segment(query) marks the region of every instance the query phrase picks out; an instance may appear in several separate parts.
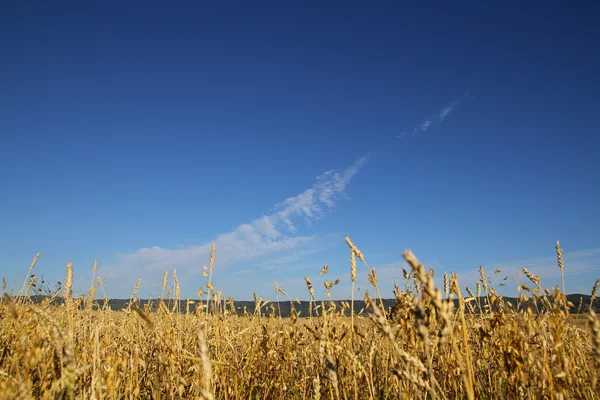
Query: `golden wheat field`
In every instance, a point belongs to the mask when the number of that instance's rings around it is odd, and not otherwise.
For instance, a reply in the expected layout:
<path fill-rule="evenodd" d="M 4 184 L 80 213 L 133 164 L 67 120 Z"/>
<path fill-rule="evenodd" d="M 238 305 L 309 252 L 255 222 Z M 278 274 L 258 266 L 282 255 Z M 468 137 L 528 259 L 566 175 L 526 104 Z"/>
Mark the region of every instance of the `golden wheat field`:
<path fill-rule="evenodd" d="M 64 287 L 40 301 L 32 301 L 29 292 L 36 286 L 34 274 L 29 275 L 18 295 L 5 294 L 0 307 L 0 398 L 11 399 L 400 399 L 598 399 L 600 368 L 600 321 L 591 304 L 569 304 L 563 290 L 543 288 L 540 278 L 523 269 L 531 284 L 522 286 L 517 304 L 506 302 L 489 283 L 483 269 L 475 293 L 460 286 L 459 277 L 444 275 L 444 287 L 435 288 L 432 270 L 427 271 L 410 250 L 403 254 L 410 268 L 404 275 L 412 284 L 411 291 L 395 287 L 396 303 L 391 311 L 382 304 L 376 269 L 369 266 L 360 250 L 346 237 L 350 252 L 348 275 L 354 286 L 357 276 L 357 262 L 365 265 L 373 296 L 365 295 L 366 310 L 354 310 L 354 298 L 340 306 L 330 300 L 310 302 L 310 314 L 299 316 L 290 298 L 290 318 L 282 318 L 274 303 L 256 297 L 253 312 L 237 313 L 231 302 L 223 301 L 211 281 L 216 256 L 214 247 L 206 273 L 206 288 L 199 292 L 198 307 L 180 307 L 177 277 L 170 297 L 142 305 L 134 294 L 125 310 L 117 311 L 94 301 L 97 287 L 102 289 L 102 279 L 97 275 L 88 295 L 74 299 L 72 292 L 73 267 L 68 265 Z M 562 252 L 557 242 L 557 268 L 563 269 Z M 306 276 L 307 291 L 314 299 L 314 287 Z M 597 280 L 589 303 L 593 303 L 599 286 Z M 326 282 L 325 291 L 337 283 Z M 288 296 L 282 288 L 276 288 L 282 296 Z M 568 310 L 577 307 L 576 316 Z"/>

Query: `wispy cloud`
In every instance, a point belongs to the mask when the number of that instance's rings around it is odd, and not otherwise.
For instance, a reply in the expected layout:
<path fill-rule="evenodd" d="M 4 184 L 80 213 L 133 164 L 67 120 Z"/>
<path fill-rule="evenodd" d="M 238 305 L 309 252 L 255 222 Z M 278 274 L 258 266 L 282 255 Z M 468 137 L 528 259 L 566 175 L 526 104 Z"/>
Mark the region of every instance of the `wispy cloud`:
<path fill-rule="evenodd" d="M 346 187 L 350 182 L 352 178 L 366 162 L 369 156 L 363 156 L 341 173 L 334 170 L 329 170 L 318 177 L 312 188 L 308 189 L 296 196 L 287 199 L 275 206 L 277 212 L 270 216 L 265 217 L 273 227 L 278 224 L 283 223 L 290 232 L 296 232 L 296 227 L 290 218 L 300 216 L 310 219 L 318 218 L 323 215 L 324 209 L 333 209 L 339 196 L 344 195 Z"/>
<path fill-rule="evenodd" d="M 317 177 L 315 184 L 310 188 L 295 196 L 291 197 L 276 205 L 272 214 L 262 216 L 249 223 L 242 224 L 232 231 L 218 235 L 214 241 L 218 251 L 218 262 L 220 269 L 236 263 L 245 262 L 285 250 L 299 249 L 315 241 L 319 235 L 294 235 L 297 231 L 295 219 L 301 218 L 308 220 L 322 217 L 325 211 L 333 209 L 340 196 L 344 196 L 347 187 L 352 179 L 367 161 L 368 155 L 360 158 L 342 172 L 330 170 Z M 183 271 L 199 273 L 202 265 L 207 264 L 211 249 L 211 243 L 188 247 L 171 249 L 157 246 L 144 248 L 131 252 L 117 254 L 115 264 L 107 268 L 104 273 L 113 278 L 122 277 L 124 272 L 128 271 L 137 274 L 156 272 L 168 269 L 179 268 Z"/>
<path fill-rule="evenodd" d="M 461 100 L 455 100 L 440 110 L 439 116 L 440 122 L 444 121 L 444 120 L 455 108 L 461 104 Z"/>
<path fill-rule="evenodd" d="M 432 122 L 429 118 L 422 123 L 420 128 L 422 132 L 423 131 L 426 131 L 431 126 Z"/>
<path fill-rule="evenodd" d="M 415 136 L 428 130 L 437 123 L 441 123 L 458 107 L 467 99 L 470 100 L 474 99 L 474 96 L 472 96 L 467 93 L 464 97 L 454 100 L 449 103 L 445 106 L 440 109 L 437 113 L 431 115 L 423 120 L 423 122 L 413 127 L 412 131 L 408 132 L 412 135 L 410 136 Z M 396 136 L 397 139 L 404 138 L 407 134 L 406 130 L 400 133 L 400 134 Z"/>

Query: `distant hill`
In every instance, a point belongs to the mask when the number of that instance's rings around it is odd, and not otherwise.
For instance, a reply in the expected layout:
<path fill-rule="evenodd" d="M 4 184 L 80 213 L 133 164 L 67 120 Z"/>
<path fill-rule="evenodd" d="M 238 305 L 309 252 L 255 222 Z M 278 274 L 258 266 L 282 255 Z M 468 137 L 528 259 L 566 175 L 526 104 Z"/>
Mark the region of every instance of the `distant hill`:
<path fill-rule="evenodd" d="M 271 303 L 275 309 L 275 315 L 279 316 L 280 311 L 282 317 L 289 317 L 291 308 L 289 301 L 280 301 L 279 303 L 275 302 L 270 303 L 265 307 L 261 307 L 261 314 L 266 315 L 272 312 Z M 587 311 L 592 296 L 584 294 L 569 294 L 566 299 L 575 306 L 570 308 L 570 313 L 576 313 L 580 302 L 583 301 L 582 312 Z M 246 313 L 253 314 L 255 306 L 254 301 L 234 301 L 234 306 L 238 314 L 242 314 Z M 127 309 L 130 299 L 108 299 L 108 306 L 113 310 L 118 311 Z M 159 302 L 157 299 L 140 299 L 138 305 L 143 309 L 154 311 L 158 310 Z M 294 308 L 301 318 L 309 315 L 309 301 L 302 301 L 299 303 L 294 302 Z M 355 314 L 359 314 L 365 307 L 364 300 L 355 300 L 354 304 Z M 388 310 L 396 304 L 395 299 L 383 299 L 384 306 Z M 341 310 L 344 303 L 350 304 L 350 300 L 334 300 L 337 310 Z M 512 297 L 503 297 L 504 301 L 512 304 L 515 308 L 519 299 Z M 179 305 L 180 312 L 184 312 L 188 309 L 187 300 L 180 300 Z M 36 303 L 43 301 L 47 296 L 36 295 L 30 298 Z M 196 302 L 189 304 L 189 311 L 194 313 L 200 303 Z M 594 311 L 600 312 L 600 299 L 596 299 L 594 303 Z M 175 306 L 175 301 L 165 300 L 166 305 L 172 310 Z M 528 303 L 520 306 L 531 306 L 534 312 L 537 311 L 531 298 Z M 486 297 L 480 297 L 478 302 L 483 306 L 488 303 Z M 95 300 L 97 307 L 104 307 L 104 300 Z M 313 314 L 316 307 L 321 305 L 321 301 L 317 301 L 313 303 Z M 62 298 L 56 298 L 56 304 L 62 304 Z M 539 301 L 537 307 L 541 311 L 543 306 Z M 476 301 L 471 303 L 477 312 Z M 454 301 L 456 308 L 459 300 L 455 299 Z M 364 310 L 361 314 L 365 314 Z M 347 313 L 349 316 L 349 309 Z"/>

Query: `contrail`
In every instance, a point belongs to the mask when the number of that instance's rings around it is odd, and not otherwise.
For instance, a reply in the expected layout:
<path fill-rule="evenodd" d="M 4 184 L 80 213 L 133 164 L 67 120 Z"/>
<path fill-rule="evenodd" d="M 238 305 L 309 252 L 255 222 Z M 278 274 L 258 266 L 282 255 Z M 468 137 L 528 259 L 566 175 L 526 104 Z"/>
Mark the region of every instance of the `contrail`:
<path fill-rule="evenodd" d="M 476 97 L 468 92 L 465 95 L 448 103 L 437 112 L 424 119 L 420 124 L 416 125 L 409 131 L 403 131 L 398 135 L 396 135 L 396 139 L 401 139 L 409 135 L 413 137 L 430 129 L 432 126 L 437 125 L 444 121 L 452 112 L 466 101 L 468 100 L 472 100 Z"/>

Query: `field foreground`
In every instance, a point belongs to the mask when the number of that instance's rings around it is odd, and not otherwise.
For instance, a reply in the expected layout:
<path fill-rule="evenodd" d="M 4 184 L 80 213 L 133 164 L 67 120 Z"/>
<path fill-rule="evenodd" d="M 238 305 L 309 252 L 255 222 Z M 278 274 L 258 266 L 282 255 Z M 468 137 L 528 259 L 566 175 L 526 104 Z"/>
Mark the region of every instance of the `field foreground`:
<path fill-rule="evenodd" d="M 88 296 L 74 299 L 71 292 L 72 267 L 68 265 L 65 286 L 38 304 L 27 295 L 36 286 L 34 275 L 17 296 L 5 295 L 0 306 L 0 398 L 83 399 L 151 398 L 230 399 L 427 399 L 599 398 L 600 352 L 600 320 L 592 309 L 599 282 L 593 288 L 590 304 L 569 304 L 560 289 L 545 290 L 539 278 L 524 270 L 532 286 L 521 285 L 518 305 L 505 302 L 490 284 L 483 271 L 475 292 L 460 288 L 457 275 L 445 276 L 443 289 L 434 288 L 433 271 L 426 271 L 409 250 L 403 255 L 412 269 L 405 273 L 408 282 L 406 290 L 395 287 L 396 305 L 391 311 L 383 308 L 375 268 L 369 267 L 359 249 L 347 238 L 350 249 L 350 279 L 355 282 L 357 259 L 367 267 L 374 297 L 365 296 L 369 317 L 358 316 L 351 300 L 341 306 L 329 301 L 312 302 L 310 316 L 298 316 L 290 299 L 291 318 L 280 318 L 276 304 L 256 298 L 254 311 L 241 314 L 212 287 L 214 248 L 207 274 L 206 291 L 200 290 L 201 307 L 180 309 L 178 283 L 174 275 L 173 299 L 155 300 L 156 311 L 146 303 L 143 311 L 134 295 L 126 311 L 114 311 L 93 301 L 97 285 L 93 285 Z M 563 270 L 561 250 L 557 243 L 558 267 Z M 310 280 L 306 278 L 309 293 L 315 295 Z M 326 292 L 337 282 L 326 282 Z M 576 306 L 577 316 L 568 311 Z M 285 290 L 276 288 L 283 297 Z"/>

